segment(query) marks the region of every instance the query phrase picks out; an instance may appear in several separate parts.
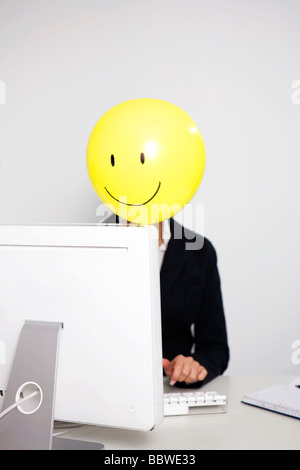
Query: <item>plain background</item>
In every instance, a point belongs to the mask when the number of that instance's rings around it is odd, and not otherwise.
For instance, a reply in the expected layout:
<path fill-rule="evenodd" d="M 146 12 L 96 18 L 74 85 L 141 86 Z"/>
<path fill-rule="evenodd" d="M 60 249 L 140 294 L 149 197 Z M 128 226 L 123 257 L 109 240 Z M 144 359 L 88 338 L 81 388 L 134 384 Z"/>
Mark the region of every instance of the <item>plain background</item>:
<path fill-rule="evenodd" d="M 300 339 L 300 222 L 299 218 L 300 188 L 300 95 L 298 87 L 300 76 L 300 4 L 297 0 L 0 0 L 0 75 L 2 96 L 0 102 L 0 223 L 99 223 L 101 204 L 90 183 L 85 164 L 86 145 L 93 126 L 108 109 L 125 100 L 144 97 L 157 98 L 176 104 L 190 114 L 201 130 L 207 151 L 207 164 L 204 179 L 190 206 L 177 219 L 210 238 L 217 250 L 231 350 L 230 374 L 300 374 L 300 366 L 292 362 L 293 342 Z"/>

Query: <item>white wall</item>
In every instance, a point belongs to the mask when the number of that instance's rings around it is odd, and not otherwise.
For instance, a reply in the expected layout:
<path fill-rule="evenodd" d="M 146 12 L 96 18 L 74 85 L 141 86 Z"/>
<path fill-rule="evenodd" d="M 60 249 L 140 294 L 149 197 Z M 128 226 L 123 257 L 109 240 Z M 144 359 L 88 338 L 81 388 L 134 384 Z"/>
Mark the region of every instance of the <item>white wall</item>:
<path fill-rule="evenodd" d="M 205 235 L 215 244 L 218 254 L 232 357 L 228 373 L 280 373 L 299 374 L 300 366 L 292 363 L 292 342 L 300 338 L 300 249 L 299 190 L 300 158 L 300 101 L 299 84 L 300 0 L 78 0 L 0 0 L 0 77 L 1 82 L 0 117 L 0 223 L 96 222 L 99 201 L 90 184 L 85 167 L 86 144 L 93 126 L 105 111 L 124 100 L 141 97 L 160 98 L 178 105 L 192 116 L 201 129 L 207 148 L 207 167 L 203 181 L 192 205 L 205 204 Z M 200 221 L 185 210 L 182 215 L 187 226 L 201 231 Z"/>

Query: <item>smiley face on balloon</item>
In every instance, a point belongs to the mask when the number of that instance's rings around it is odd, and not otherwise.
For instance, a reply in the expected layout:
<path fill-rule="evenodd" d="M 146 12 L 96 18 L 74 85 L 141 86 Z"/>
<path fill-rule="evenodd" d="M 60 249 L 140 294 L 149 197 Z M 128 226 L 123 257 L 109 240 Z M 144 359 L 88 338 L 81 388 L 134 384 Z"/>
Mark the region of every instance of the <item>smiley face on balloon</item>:
<path fill-rule="evenodd" d="M 141 224 L 152 224 L 172 217 L 189 202 L 197 190 L 203 175 L 205 164 L 205 150 L 203 140 L 198 127 L 188 114 L 173 104 L 158 99 L 134 99 L 117 105 L 104 114 L 96 124 L 90 136 L 87 151 L 87 164 L 89 177 L 98 196 L 111 210 L 124 219 Z"/>

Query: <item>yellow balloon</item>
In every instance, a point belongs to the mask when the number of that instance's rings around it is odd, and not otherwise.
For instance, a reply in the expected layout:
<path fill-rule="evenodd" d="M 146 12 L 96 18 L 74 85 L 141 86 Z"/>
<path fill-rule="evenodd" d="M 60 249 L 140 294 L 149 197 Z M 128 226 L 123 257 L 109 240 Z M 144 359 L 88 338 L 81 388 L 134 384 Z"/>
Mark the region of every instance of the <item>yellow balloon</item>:
<path fill-rule="evenodd" d="M 96 124 L 90 136 L 87 151 L 87 165 L 89 177 L 98 196 L 114 213 L 127 220 L 142 224 L 152 224 L 173 217 L 194 195 L 201 181 L 205 165 L 205 150 L 203 140 L 198 127 L 188 114 L 175 105 L 156 99 L 134 99 L 117 105 L 104 114 Z"/>

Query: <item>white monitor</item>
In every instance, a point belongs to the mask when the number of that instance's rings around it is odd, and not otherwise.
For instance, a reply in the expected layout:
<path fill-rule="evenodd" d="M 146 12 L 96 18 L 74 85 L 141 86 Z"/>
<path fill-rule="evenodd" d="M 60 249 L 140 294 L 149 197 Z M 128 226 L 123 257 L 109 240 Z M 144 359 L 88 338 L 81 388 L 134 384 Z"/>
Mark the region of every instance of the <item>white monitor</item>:
<path fill-rule="evenodd" d="M 112 225 L 96 225 L 46 226 L 0 226 L 0 396 L 0 406 L 1 410 L 19 336 L 25 320 L 29 320 L 64 323 L 60 336 L 54 420 L 125 428 L 146 431 L 159 424 L 163 418 L 163 385 L 158 250 L 158 237 L 156 228 Z"/>

